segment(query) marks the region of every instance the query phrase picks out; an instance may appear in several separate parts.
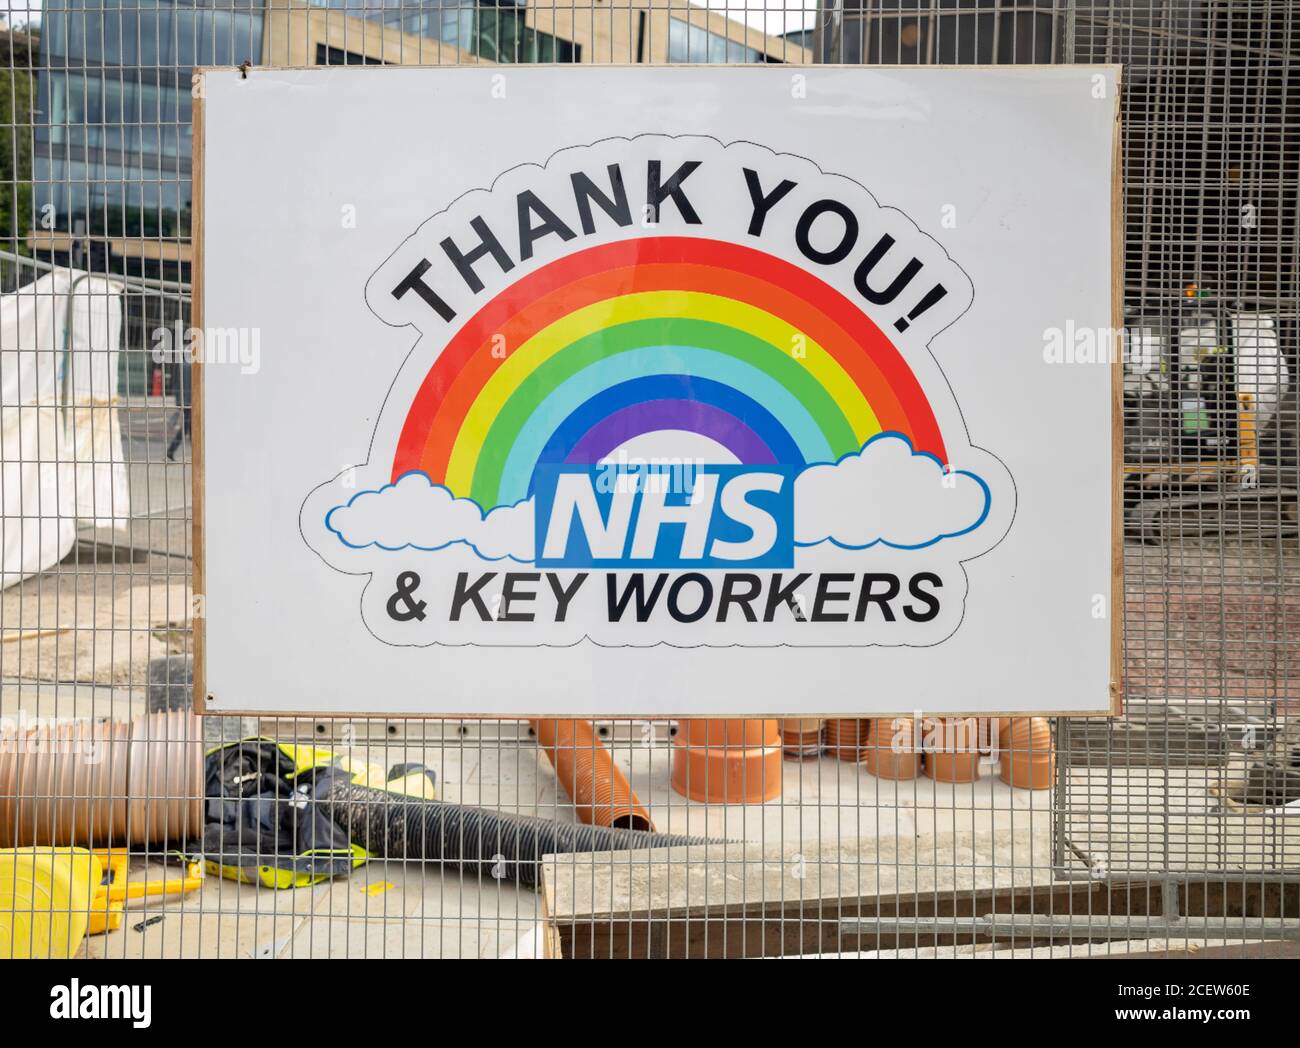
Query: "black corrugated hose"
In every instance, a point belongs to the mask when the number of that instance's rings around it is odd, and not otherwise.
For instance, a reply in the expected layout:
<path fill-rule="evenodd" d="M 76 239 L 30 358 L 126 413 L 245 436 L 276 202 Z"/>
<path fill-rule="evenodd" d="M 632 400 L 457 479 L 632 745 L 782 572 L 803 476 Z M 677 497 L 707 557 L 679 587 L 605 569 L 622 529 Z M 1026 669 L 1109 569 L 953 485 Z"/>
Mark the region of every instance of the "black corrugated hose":
<path fill-rule="evenodd" d="M 376 857 L 437 861 L 535 888 L 540 876 L 539 863 L 544 854 L 624 850 L 719 843 L 702 838 L 565 823 L 433 800 L 421 800 L 338 780 L 319 799 L 327 814 L 347 831 L 351 840 Z"/>

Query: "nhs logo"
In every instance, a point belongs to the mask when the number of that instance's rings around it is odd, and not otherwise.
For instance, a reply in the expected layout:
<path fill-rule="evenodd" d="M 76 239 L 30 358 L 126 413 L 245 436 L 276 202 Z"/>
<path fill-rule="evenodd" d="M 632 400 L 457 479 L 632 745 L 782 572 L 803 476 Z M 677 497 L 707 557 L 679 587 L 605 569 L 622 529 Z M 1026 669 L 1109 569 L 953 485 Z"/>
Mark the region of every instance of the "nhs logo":
<path fill-rule="evenodd" d="M 539 465 L 534 481 L 537 565 L 547 567 L 634 568 L 790 568 L 794 563 L 793 490 L 797 467 L 675 463 L 671 465 Z"/>

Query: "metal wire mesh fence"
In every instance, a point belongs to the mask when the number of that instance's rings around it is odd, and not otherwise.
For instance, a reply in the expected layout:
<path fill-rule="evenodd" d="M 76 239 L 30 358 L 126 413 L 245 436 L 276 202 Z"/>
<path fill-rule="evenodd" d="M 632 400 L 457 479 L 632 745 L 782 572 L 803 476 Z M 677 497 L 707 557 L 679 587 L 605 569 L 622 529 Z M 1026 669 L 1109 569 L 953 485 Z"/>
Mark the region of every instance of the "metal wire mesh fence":
<path fill-rule="evenodd" d="M 409 0 L 36 0 L 11 8 L 0 41 L 0 244 L 4 586 L 0 610 L 0 850 L 33 846 L 53 864 L 71 841 L 94 846 L 104 884 L 70 891 L 45 914 L 10 869 L 0 900 L 9 927 L 0 952 L 77 951 L 93 956 L 768 956 L 782 954 L 1094 954 L 1192 946 L 1246 954 L 1253 942 L 1300 939 L 1300 599 L 1296 376 L 1300 310 L 1300 5 L 1291 0 L 829 0 L 819 6 L 623 0 L 424 2 Z M 867 719 L 754 721 L 712 728 L 658 721 L 581 722 L 190 717 L 192 618 L 204 611 L 191 586 L 190 370 L 173 348 L 190 324 L 192 68 L 250 65 L 533 63 L 1123 64 L 1124 375 L 1124 716 L 1112 721 L 973 721 L 974 743 L 883 752 Z M 720 803 L 682 752 L 759 748 L 769 755 L 752 804 Z M 617 833 L 655 830 L 678 846 L 616 859 Z"/>

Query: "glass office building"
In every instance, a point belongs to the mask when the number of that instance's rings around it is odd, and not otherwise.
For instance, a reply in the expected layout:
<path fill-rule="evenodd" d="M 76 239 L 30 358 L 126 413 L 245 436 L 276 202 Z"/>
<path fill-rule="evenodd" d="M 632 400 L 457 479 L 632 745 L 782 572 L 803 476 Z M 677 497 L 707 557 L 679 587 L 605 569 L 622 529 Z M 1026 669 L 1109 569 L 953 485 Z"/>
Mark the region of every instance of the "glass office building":
<path fill-rule="evenodd" d="M 230 65 L 261 56 L 262 11 L 260 0 L 220 0 L 220 10 L 200 0 L 58 0 L 44 9 L 33 150 L 34 230 L 83 234 L 96 238 L 189 237 L 191 202 L 191 69 L 196 65 Z"/>
<path fill-rule="evenodd" d="M 85 237 L 92 252 L 121 254 L 122 243 L 145 238 L 189 240 L 191 220 L 191 71 L 194 66 L 231 65 L 263 59 L 264 0 L 53 0 L 43 11 L 42 65 L 38 79 L 33 152 L 34 210 L 32 228 L 52 244 Z M 402 0 L 315 0 L 312 5 L 450 44 L 496 62 L 565 62 L 582 60 L 579 45 L 526 26 L 524 6 L 507 0 Z M 323 64 L 373 60 L 322 45 L 314 59 Z M 164 275 L 187 279 L 187 265 Z M 142 259 L 131 267 L 149 272 L 149 260 Z"/>
<path fill-rule="evenodd" d="M 513 0 L 357 0 L 311 0 L 312 6 L 342 11 L 354 17 L 361 17 L 407 33 L 442 42 L 496 63 L 561 63 L 582 61 L 581 46 L 560 37 L 531 28 L 526 23 L 525 4 Z"/>
<path fill-rule="evenodd" d="M 701 25 L 673 16 L 669 20 L 668 62 L 688 64 L 751 63 L 778 61 L 768 57 L 760 50 L 747 46 L 742 42 L 711 31 Z"/>

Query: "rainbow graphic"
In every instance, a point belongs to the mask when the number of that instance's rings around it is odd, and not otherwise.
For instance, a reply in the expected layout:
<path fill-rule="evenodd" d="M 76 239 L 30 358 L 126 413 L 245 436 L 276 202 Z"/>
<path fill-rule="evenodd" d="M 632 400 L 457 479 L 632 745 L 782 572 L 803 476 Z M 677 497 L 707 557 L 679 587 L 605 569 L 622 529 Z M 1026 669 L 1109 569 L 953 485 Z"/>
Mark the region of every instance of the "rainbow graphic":
<path fill-rule="evenodd" d="M 948 460 L 933 411 L 910 368 L 883 332 L 847 298 L 809 272 L 758 250 L 713 239 L 665 236 L 635 239 L 580 250 L 524 276 L 483 306 L 452 338 L 425 377 L 404 420 L 391 472 L 393 479 L 418 470 L 459 497 L 473 498 L 484 510 L 528 499 L 536 466 L 555 463 L 595 464 L 634 436 L 666 430 L 698 433 L 727 448 L 741 464 L 798 466 L 839 460 L 883 431 L 905 435 L 915 449 Z"/>

